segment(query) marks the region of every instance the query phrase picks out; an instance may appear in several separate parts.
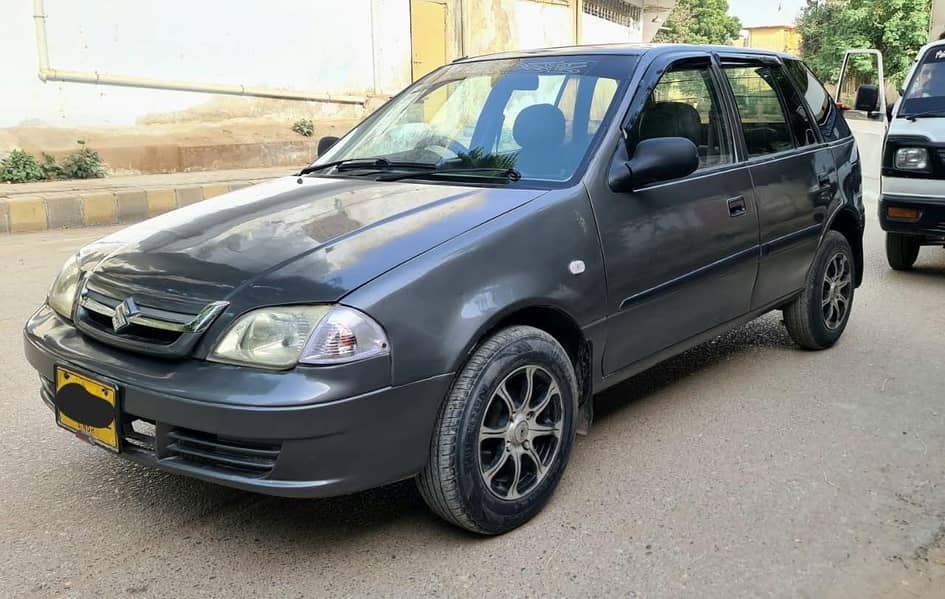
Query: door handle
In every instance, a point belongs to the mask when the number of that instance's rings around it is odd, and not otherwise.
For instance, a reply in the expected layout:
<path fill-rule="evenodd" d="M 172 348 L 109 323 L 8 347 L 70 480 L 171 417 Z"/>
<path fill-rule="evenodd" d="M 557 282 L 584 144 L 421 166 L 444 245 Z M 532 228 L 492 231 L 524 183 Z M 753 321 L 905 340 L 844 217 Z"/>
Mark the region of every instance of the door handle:
<path fill-rule="evenodd" d="M 738 217 L 747 213 L 747 208 L 745 200 L 743 196 L 738 196 L 727 200 L 728 208 L 730 217 Z"/>

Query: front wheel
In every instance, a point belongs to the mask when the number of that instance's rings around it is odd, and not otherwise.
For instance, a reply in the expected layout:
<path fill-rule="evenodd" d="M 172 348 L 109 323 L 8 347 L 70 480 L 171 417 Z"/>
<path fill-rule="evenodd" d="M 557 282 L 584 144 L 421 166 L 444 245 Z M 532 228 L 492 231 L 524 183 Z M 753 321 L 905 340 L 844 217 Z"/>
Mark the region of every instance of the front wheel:
<path fill-rule="evenodd" d="M 887 233 L 886 238 L 886 250 L 887 260 L 891 268 L 895 270 L 907 270 L 911 269 L 917 259 L 920 248 L 920 238 L 915 236 L 905 235 L 897 233 Z"/>
<path fill-rule="evenodd" d="M 502 534 L 522 525 L 537 514 L 552 495 L 567 464 L 574 438 L 577 391 L 576 377 L 568 355 L 558 342 L 544 331 L 527 326 L 516 326 L 501 331 L 490 337 L 475 351 L 459 374 L 439 416 L 433 436 L 428 463 L 417 479 L 419 491 L 432 511 L 450 523 L 480 534 Z"/>
<path fill-rule="evenodd" d="M 829 231 L 816 256 L 807 277 L 805 290 L 783 310 L 785 324 L 793 340 L 803 348 L 811 350 L 825 349 L 835 344 L 845 329 L 851 312 L 854 296 L 854 272 L 855 264 L 852 250 L 846 238 L 837 231 Z"/>

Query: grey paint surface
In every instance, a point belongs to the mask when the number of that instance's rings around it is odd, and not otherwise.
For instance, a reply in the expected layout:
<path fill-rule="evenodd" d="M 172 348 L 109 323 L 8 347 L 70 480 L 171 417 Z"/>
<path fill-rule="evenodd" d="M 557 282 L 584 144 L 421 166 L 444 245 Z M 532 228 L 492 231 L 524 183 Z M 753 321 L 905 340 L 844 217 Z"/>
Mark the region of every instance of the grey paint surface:
<path fill-rule="evenodd" d="M 838 210 L 858 208 L 837 182 L 833 153 L 827 145 L 745 161 L 744 148 L 737 148 L 735 164 L 615 195 L 606 183 L 613 164 L 623 162 L 618 123 L 633 119 L 665 70 L 681 61 L 697 60 L 716 70 L 718 58 L 706 48 L 666 46 L 642 54 L 633 85 L 595 138 L 589 167 L 561 185 L 469 185 L 355 180 L 324 177 L 286 177 L 182 209 L 124 230 L 84 249 L 78 258 L 86 272 L 82 289 L 117 299 L 133 296 L 140 305 L 195 314 L 211 301 L 226 301 L 227 307 L 205 333 L 184 333 L 168 343 L 144 343 L 96 325 L 80 301 L 71 314 L 82 336 L 46 308 L 26 324 L 26 357 L 50 381 L 55 363 L 110 377 L 121 386 L 122 414 L 157 422 L 157 457 L 176 470 L 175 455 L 162 454 L 165 424 L 244 439 L 302 439 L 284 447 L 274 471 L 258 484 L 260 490 L 311 488 L 313 497 L 358 490 L 415 474 L 423 463 L 444 385 L 400 388 L 456 372 L 474 346 L 504 318 L 525 307 L 553 308 L 590 339 L 591 387 L 596 393 L 638 371 L 660 351 L 667 357 L 731 326 L 780 305 L 798 292 L 825 226 Z M 317 368 L 276 373 L 187 360 L 204 358 L 239 315 L 264 306 L 340 302 L 361 309 L 386 329 L 393 352 L 366 376 L 363 364 L 346 365 L 320 381 Z M 388 389 L 391 404 L 405 402 L 390 430 L 366 439 L 367 421 L 378 427 L 383 420 L 367 401 L 338 418 L 333 405 L 293 408 Z M 280 408 L 281 413 L 267 413 L 254 435 L 246 414 L 254 409 Z M 138 352 L 183 359 L 185 365 L 170 369 L 158 358 L 141 358 Z M 303 440 L 299 422 L 330 422 Z M 253 481 L 220 474 L 220 482 L 247 489 Z M 735 129 L 736 116 L 726 87 L 723 112 Z M 728 204 L 734 197 L 746 203 L 745 214 L 732 214 Z M 577 259 L 589 267 L 576 277 L 565 269 Z M 383 459 L 358 459 L 370 445 Z M 305 476 L 304 460 L 311 460 L 312 476 Z M 850 244 L 859 245 L 859 229 Z"/>
<path fill-rule="evenodd" d="M 591 436 L 580 439 L 565 478 L 547 509 L 528 525 L 499 539 L 478 539 L 454 529 L 429 514 L 409 483 L 331 500 L 291 500 L 259 496 L 146 469 L 82 444 L 53 425 L 51 412 L 38 400 L 35 374 L 22 357 L 19 331 L 68 253 L 105 233 L 99 229 L 26 235 L 0 240 L 0 349 L 9 368 L 0 385 L 0 479 L 0 589 L 4 596 L 302 596 L 502 596 L 579 595 L 670 597 L 939 597 L 945 585 L 945 462 L 945 410 L 942 405 L 945 251 L 924 249 L 916 273 L 894 273 L 886 267 L 875 211 L 870 209 L 866 242 L 867 272 L 847 333 L 833 350 L 816 354 L 796 350 L 773 315 L 701 346 L 605 392 Z"/>

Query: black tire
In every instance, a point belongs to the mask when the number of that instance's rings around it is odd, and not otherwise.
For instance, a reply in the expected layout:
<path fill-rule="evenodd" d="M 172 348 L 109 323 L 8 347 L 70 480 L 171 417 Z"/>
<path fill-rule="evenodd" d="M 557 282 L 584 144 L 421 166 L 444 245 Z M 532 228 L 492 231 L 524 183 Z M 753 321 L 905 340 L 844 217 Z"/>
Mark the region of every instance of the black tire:
<path fill-rule="evenodd" d="M 417 479 L 418 490 L 431 510 L 448 522 L 480 534 L 493 535 L 505 533 L 527 522 L 543 508 L 553 493 L 567 464 L 574 439 L 577 396 L 577 382 L 573 367 L 567 353 L 552 336 L 534 327 L 516 326 L 499 331 L 480 345 L 459 373 L 441 410 L 434 430 L 428 463 Z M 510 452 L 511 442 L 506 438 L 481 440 L 480 429 L 495 411 L 511 406 L 496 392 L 500 384 L 510 387 L 519 375 L 534 381 L 532 394 L 549 398 L 541 416 L 552 419 L 560 437 L 531 438 L 536 457 L 541 450 L 548 463 L 542 468 L 528 456 L 513 458 Z M 500 444 L 495 462 L 506 456 L 512 463 L 518 490 L 532 469 L 531 489 L 526 487 L 521 496 L 506 500 L 496 494 L 496 475 L 487 486 L 483 452 L 491 448 L 492 440 Z M 503 435 L 513 435 L 513 418 L 525 418 L 526 406 L 518 417 L 510 411 L 507 423 L 487 424 Z M 559 392 L 557 397 L 550 391 L 552 379 Z M 515 442 L 529 448 L 529 441 L 516 438 Z M 504 494 L 511 496 L 513 492 L 507 487 Z M 531 411 L 527 418 L 538 418 Z M 528 451 L 518 444 L 519 452 Z M 523 436 L 530 432 L 526 424 Z M 548 382 L 541 392 L 543 381 Z"/>
<path fill-rule="evenodd" d="M 919 237 L 889 232 L 886 235 L 886 250 L 887 260 L 891 268 L 895 270 L 910 270 L 913 266 L 918 256 L 921 243 Z"/>
<path fill-rule="evenodd" d="M 810 268 L 803 292 L 783 310 L 785 324 L 792 339 L 802 348 L 810 350 L 820 350 L 828 348 L 835 344 L 844 331 L 852 311 L 854 298 L 855 260 L 849 243 L 843 235 L 836 231 L 829 231 Z M 843 287 L 829 284 L 839 255 L 850 270 L 843 276 L 848 277 L 848 284 Z M 840 300 L 832 301 L 841 292 L 846 294 L 846 302 L 842 313 L 830 311 L 834 309 L 839 310 Z M 842 291 L 834 291 L 838 286 Z M 825 305 L 825 301 L 835 306 Z"/>

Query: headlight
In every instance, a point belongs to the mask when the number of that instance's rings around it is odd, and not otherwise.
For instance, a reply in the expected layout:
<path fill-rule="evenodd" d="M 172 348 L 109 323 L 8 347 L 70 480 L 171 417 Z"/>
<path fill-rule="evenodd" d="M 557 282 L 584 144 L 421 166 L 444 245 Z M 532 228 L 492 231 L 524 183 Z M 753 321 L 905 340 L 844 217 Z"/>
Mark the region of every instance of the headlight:
<path fill-rule="evenodd" d="M 47 304 L 62 317 L 71 320 L 73 308 L 81 276 L 81 272 L 77 257 L 73 255 L 65 264 L 50 289 L 47 296 Z"/>
<path fill-rule="evenodd" d="M 250 312 L 236 321 L 224 335 L 208 358 L 212 361 L 277 369 L 288 369 L 299 363 L 320 365 L 349 362 L 389 353 L 389 343 L 381 327 L 367 316 L 351 308 L 343 306 L 326 306 L 322 305 L 267 308 Z"/>
<path fill-rule="evenodd" d="M 926 148 L 901 148 L 896 152 L 895 159 L 895 168 L 902 170 L 927 170 L 929 163 L 929 157 Z"/>

